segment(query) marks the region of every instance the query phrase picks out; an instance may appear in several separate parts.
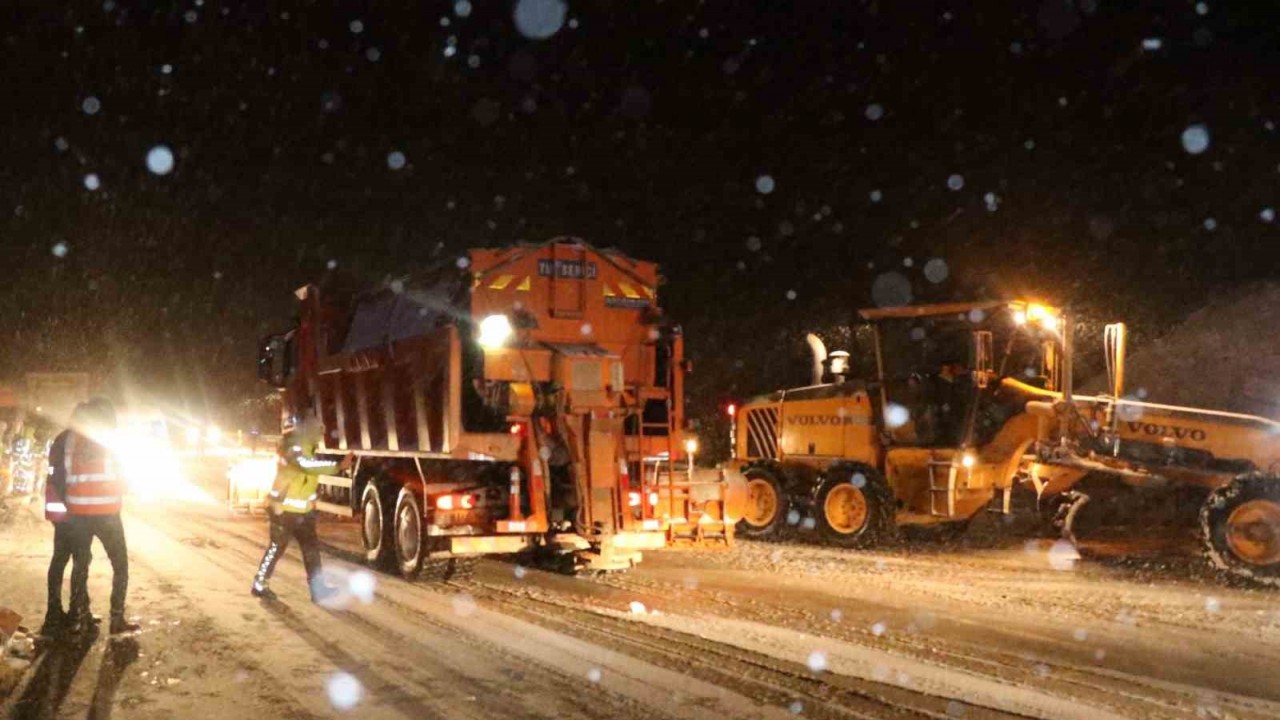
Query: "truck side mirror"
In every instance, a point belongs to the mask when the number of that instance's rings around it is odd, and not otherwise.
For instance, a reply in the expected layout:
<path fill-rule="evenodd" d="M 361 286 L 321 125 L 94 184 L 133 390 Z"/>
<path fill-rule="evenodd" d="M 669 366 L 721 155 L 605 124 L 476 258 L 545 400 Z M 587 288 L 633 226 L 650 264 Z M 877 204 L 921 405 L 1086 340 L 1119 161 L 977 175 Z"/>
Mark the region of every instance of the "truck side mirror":
<path fill-rule="evenodd" d="M 258 364 L 257 368 L 259 380 L 277 389 L 284 387 L 291 369 L 289 345 L 286 335 L 272 335 L 262 340 L 259 346 Z"/>

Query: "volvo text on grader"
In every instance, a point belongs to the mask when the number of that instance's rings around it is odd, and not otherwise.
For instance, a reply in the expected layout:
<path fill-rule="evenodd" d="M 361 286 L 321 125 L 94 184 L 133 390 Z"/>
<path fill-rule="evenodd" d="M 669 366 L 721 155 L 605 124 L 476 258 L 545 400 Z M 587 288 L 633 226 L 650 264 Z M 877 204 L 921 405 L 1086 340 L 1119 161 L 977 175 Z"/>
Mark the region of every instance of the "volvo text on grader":
<path fill-rule="evenodd" d="M 1152 497 L 1198 521 L 1208 555 L 1219 568 L 1263 582 L 1280 583 L 1280 424 L 1260 417 L 1135 401 L 1124 397 L 1124 325 L 1107 326 L 1108 395 L 1075 395 L 1072 385 L 1072 324 L 1060 309 L 1019 301 L 945 304 L 861 311 L 874 343 L 874 366 L 866 379 L 851 377 L 848 352 L 827 353 L 815 337 L 815 378 L 810 386 L 781 391 L 743 403 L 734 420 L 734 466 L 747 475 L 747 495 L 741 509 L 730 509 L 743 535 L 763 537 L 777 533 L 790 518 L 812 517 L 823 537 L 838 545 L 863 548 L 896 533 L 955 536 L 984 508 L 1010 513 L 1012 492 L 1019 482 L 1035 490 L 1040 507 L 1054 509 L 1066 535 L 1090 498 L 1108 497 L 1123 505 L 1149 505 Z"/>
<path fill-rule="evenodd" d="M 318 509 L 360 519 L 367 560 L 413 577 L 425 567 L 445 578 L 456 571 L 456 559 L 485 554 L 544 552 L 576 568 L 619 569 L 639 561 L 642 551 L 680 540 L 732 540 L 733 524 L 724 522 L 721 471 L 694 471 L 688 462 L 695 440 L 684 435 L 682 336 L 657 308 L 658 267 L 564 237 L 539 245 L 470 250 L 462 261 L 448 263 L 374 291 L 347 296 L 312 285 L 299 289 L 298 326 L 262 342 L 259 375 L 282 390 L 284 423 L 310 412 L 327 428 L 322 453 L 357 457 L 351 472 L 321 478 Z"/>

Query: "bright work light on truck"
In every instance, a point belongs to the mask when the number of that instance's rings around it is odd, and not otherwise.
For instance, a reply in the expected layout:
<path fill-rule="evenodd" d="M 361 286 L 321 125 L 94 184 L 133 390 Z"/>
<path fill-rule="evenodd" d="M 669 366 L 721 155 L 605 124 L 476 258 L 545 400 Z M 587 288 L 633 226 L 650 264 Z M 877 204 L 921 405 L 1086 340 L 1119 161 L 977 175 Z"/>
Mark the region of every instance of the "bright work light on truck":
<path fill-rule="evenodd" d="M 476 340 L 483 348 L 494 349 L 504 346 L 513 333 L 513 329 L 510 321 L 506 315 L 500 314 L 496 314 L 485 317 L 479 324 L 479 334 Z"/>

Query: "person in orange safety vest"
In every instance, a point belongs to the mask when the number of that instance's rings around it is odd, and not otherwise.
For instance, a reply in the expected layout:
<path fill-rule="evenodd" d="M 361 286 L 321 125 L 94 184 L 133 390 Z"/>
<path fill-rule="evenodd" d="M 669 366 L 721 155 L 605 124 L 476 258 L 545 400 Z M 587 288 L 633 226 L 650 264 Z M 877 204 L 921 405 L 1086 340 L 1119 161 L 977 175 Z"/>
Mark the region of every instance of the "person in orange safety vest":
<path fill-rule="evenodd" d="M 62 586 L 67 563 L 74 557 L 77 563 L 88 562 L 88 556 L 81 554 L 75 554 L 76 540 L 74 529 L 70 524 L 65 495 L 66 480 L 65 449 L 70 430 L 66 430 L 54 440 L 49 452 L 48 475 L 44 486 L 45 518 L 54 525 L 54 548 L 47 575 L 48 596 L 46 616 L 40 632 L 45 636 L 56 635 L 68 627 L 77 625 L 62 607 Z M 71 422 L 73 426 L 88 421 L 88 406 L 82 402 L 74 410 Z"/>
<path fill-rule="evenodd" d="M 71 428 L 66 435 L 60 473 L 55 471 L 55 477 L 60 477 L 63 497 L 76 543 L 74 553 L 78 556 L 73 567 L 71 610 L 72 619 L 82 624 L 91 618 L 87 589 L 88 569 L 93 538 L 99 539 L 111 563 L 113 576 L 111 597 L 110 632 L 116 636 L 140 631 L 140 626 L 125 619 L 125 604 L 128 582 L 128 554 L 121 514 L 125 484 L 116 471 L 111 453 L 105 444 L 117 428 L 114 407 L 106 399 L 96 398 L 88 402 L 84 420 Z"/>

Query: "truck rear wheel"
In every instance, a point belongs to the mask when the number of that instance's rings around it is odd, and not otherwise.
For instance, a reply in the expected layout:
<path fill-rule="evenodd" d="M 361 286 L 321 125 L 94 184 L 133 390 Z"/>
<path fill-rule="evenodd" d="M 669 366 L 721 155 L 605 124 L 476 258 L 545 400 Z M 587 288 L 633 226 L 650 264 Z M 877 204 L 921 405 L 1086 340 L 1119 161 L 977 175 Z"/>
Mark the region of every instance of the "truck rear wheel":
<path fill-rule="evenodd" d="M 820 485 L 815 505 L 818 517 L 818 524 L 823 537 L 834 544 L 844 547 L 869 547 L 892 533 L 894 514 L 892 495 L 879 473 L 869 467 L 857 466 L 830 471 Z"/>
<path fill-rule="evenodd" d="M 736 526 L 737 533 L 746 537 L 763 538 L 775 534 L 783 523 L 789 508 L 789 500 L 783 489 L 780 479 L 773 471 L 763 468 L 754 468 L 745 473 L 747 484 L 747 499 L 742 515 Z"/>
<path fill-rule="evenodd" d="M 420 503 L 416 495 L 407 488 L 401 488 L 397 503 L 395 517 L 395 551 L 398 572 L 406 579 L 415 579 L 421 569 L 427 552 L 423 530 L 423 516 Z"/>
<path fill-rule="evenodd" d="M 1280 476 L 1257 473 L 1238 477 L 1212 492 L 1201 509 L 1200 521 L 1206 554 L 1215 567 L 1235 576 L 1280 588 Z"/>
<path fill-rule="evenodd" d="M 374 567 L 382 569 L 392 569 L 394 556 L 394 520 L 389 511 L 391 504 L 386 502 L 385 494 L 374 481 L 365 486 L 361 505 L 362 509 L 361 536 L 367 563 Z"/>

